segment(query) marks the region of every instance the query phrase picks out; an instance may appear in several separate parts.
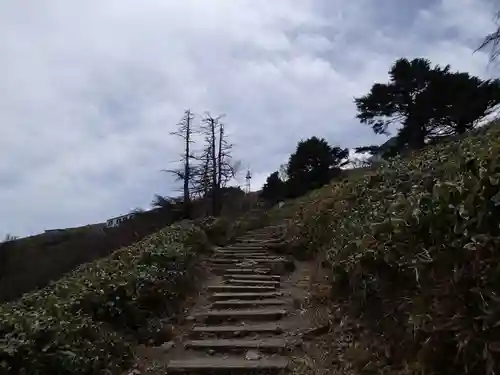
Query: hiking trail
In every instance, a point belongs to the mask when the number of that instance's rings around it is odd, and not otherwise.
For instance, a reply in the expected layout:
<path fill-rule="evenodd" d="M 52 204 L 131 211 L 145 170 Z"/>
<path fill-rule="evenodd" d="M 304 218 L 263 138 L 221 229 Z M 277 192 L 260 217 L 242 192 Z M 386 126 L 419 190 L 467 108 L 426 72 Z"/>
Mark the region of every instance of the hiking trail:
<path fill-rule="evenodd" d="M 271 251 L 272 244 L 279 243 L 272 226 L 245 234 L 232 244 L 215 249 L 211 257 L 203 261 L 211 273 L 185 320 L 186 322 L 175 339 L 156 348 L 147 350 L 143 360 L 150 363 L 146 372 L 135 370 L 137 374 L 204 374 L 251 373 L 280 374 L 293 373 L 297 364 L 295 360 L 303 357 L 302 346 L 304 333 L 318 323 L 316 314 L 310 314 L 305 307 L 311 278 L 315 272 L 312 262 L 297 262 Z"/>

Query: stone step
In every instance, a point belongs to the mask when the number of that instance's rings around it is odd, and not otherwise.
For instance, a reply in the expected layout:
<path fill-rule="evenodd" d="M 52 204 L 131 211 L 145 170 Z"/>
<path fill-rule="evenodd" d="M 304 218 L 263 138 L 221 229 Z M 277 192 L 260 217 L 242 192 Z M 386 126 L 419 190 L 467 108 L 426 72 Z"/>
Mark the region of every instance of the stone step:
<path fill-rule="evenodd" d="M 239 248 L 226 248 L 226 250 L 221 253 L 229 254 L 233 253 L 234 254 L 238 254 L 247 253 L 259 255 L 267 255 L 273 252 L 265 248 L 261 247 L 247 247 L 241 248 L 237 247 Z"/>
<path fill-rule="evenodd" d="M 263 238 L 261 239 L 253 240 L 249 240 L 239 241 L 227 246 L 232 247 L 239 246 L 243 247 L 247 246 L 250 247 L 255 246 L 259 246 L 264 248 L 270 243 L 277 242 L 276 240 L 268 238 Z"/>
<path fill-rule="evenodd" d="M 229 285 L 245 285 L 249 286 L 258 285 L 269 286 L 273 286 L 277 288 L 280 286 L 280 281 L 269 280 L 251 279 L 227 279 L 226 282 Z"/>
<path fill-rule="evenodd" d="M 265 250 L 265 245 L 270 241 L 261 241 L 257 242 L 238 242 L 230 244 L 228 244 L 225 246 L 218 249 L 223 249 L 227 250 L 231 249 L 252 248 L 256 249 L 257 250 Z"/>
<path fill-rule="evenodd" d="M 265 258 L 269 258 L 273 257 L 273 256 L 269 254 L 257 255 L 235 254 L 215 254 L 214 253 L 213 258 L 222 259 L 239 259 L 237 260 L 246 259 L 254 259 Z"/>
<path fill-rule="evenodd" d="M 278 274 L 282 275 L 288 272 L 293 271 L 295 266 L 293 262 L 289 261 L 283 261 L 285 262 L 267 263 L 260 263 L 256 264 L 248 263 L 217 264 L 210 264 L 209 266 L 212 272 L 218 275 L 228 273 L 242 273 L 234 270 L 239 269 L 244 269 L 246 270 L 254 268 L 252 273 L 247 271 L 243 273 L 274 274 Z M 265 272 L 261 272 L 260 268 L 268 268 Z"/>
<path fill-rule="evenodd" d="M 278 238 L 272 234 L 268 233 L 252 233 L 250 234 L 241 236 L 236 239 L 236 242 L 246 242 L 268 240 Z"/>
<path fill-rule="evenodd" d="M 236 240 L 236 242 L 227 245 L 227 247 L 236 246 L 255 246 L 264 244 L 271 241 L 269 238 L 261 237 L 263 238 L 255 239 L 240 239 Z"/>
<path fill-rule="evenodd" d="M 220 249 L 215 251 L 216 254 L 249 254 L 253 255 L 268 254 L 270 253 L 270 251 L 266 249 L 253 249 L 239 248 L 235 249 L 225 248 L 224 249 Z"/>
<path fill-rule="evenodd" d="M 273 306 L 284 305 L 288 303 L 283 300 L 278 299 L 274 299 L 251 299 L 245 300 L 235 299 L 219 300 L 212 303 L 211 309 L 217 309 L 238 308 L 242 308 L 256 306 Z"/>
<path fill-rule="evenodd" d="M 272 263 L 279 260 L 283 261 L 285 258 L 270 257 L 272 256 L 262 257 L 257 257 L 235 256 L 228 257 L 218 256 L 214 256 L 208 261 L 214 264 L 235 264 L 245 262 L 267 263 Z"/>
<path fill-rule="evenodd" d="M 230 274 L 261 274 L 263 275 L 271 273 L 271 269 L 267 267 L 247 268 L 245 268 L 241 267 L 243 268 L 232 268 L 226 269 L 227 273 Z"/>
<path fill-rule="evenodd" d="M 265 241 L 261 241 L 257 242 L 239 242 L 232 244 L 226 246 L 225 248 L 229 250 L 239 251 L 244 250 L 253 250 L 258 251 L 267 250 Z"/>
<path fill-rule="evenodd" d="M 212 263 L 208 263 L 208 266 L 216 270 L 228 270 L 227 273 L 234 273 L 230 270 L 237 269 L 252 269 L 253 267 L 253 272 L 247 272 L 253 274 L 267 274 L 261 271 L 257 272 L 254 270 L 259 269 L 266 269 L 271 271 L 274 270 L 271 274 L 280 275 L 282 270 L 290 263 L 286 262 L 264 262 L 255 263 L 250 260 L 242 260 L 241 263 Z M 243 274 L 240 272 L 234 272 L 239 274 Z"/>
<path fill-rule="evenodd" d="M 257 308 L 253 309 L 245 309 L 209 310 L 201 313 L 195 314 L 192 316 L 195 320 L 212 321 L 237 320 L 239 319 L 258 320 L 270 320 L 279 319 L 287 314 L 286 309 L 272 308 Z"/>
<path fill-rule="evenodd" d="M 258 248 L 252 247 L 254 248 L 240 247 L 232 248 L 230 246 L 222 248 L 218 248 L 215 252 L 218 253 L 252 253 L 256 254 L 269 253 L 269 250 L 262 248 Z"/>
<path fill-rule="evenodd" d="M 257 269 L 271 270 L 271 267 L 279 263 L 256 263 L 249 260 L 242 260 L 236 264 L 235 262 L 229 263 L 209 263 L 208 265 L 214 269 L 252 269 L 253 271 L 252 273 L 256 273 L 255 271 Z M 257 273 L 262 273 L 262 271 L 258 271 Z"/>
<path fill-rule="evenodd" d="M 254 285 L 256 286 L 236 285 L 214 285 L 207 288 L 210 292 L 269 292 L 277 290 L 275 286 L 262 286 Z"/>
<path fill-rule="evenodd" d="M 242 257 L 240 256 L 229 257 L 215 256 L 215 255 L 209 260 L 215 263 L 225 263 L 223 264 L 230 263 L 238 263 L 242 262 Z M 261 260 L 275 259 L 275 257 L 269 256 L 259 256 L 251 260 L 255 260 L 257 261 L 263 259 Z"/>
<path fill-rule="evenodd" d="M 193 358 L 182 360 L 171 360 L 167 365 L 167 373 L 169 374 L 178 372 L 187 373 L 199 372 L 208 373 L 215 373 L 232 371 L 231 373 L 239 371 L 245 372 L 250 371 L 266 371 L 266 373 L 273 371 L 277 372 L 285 370 L 288 366 L 288 359 L 284 357 L 264 358 L 256 360 L 247 360 L 243 357 L 223 358 L 214 357 L 210 358 L 200 357 L 202 358 Z"/>
<path fill-rule="evenodd" d="M 226 274 L 226 273 L 246 275 L 249 274 L 267 274 L 271 273 L 271 269 L 266 267 L 252 268 L 248 268 L 244 267 L 234 268 L 236 266 L 231 264 L 232 265 L 220 265 L 210 266 L 213 273 L 220 275 Z M 232 266 L 233 268 L 227 268 Z"/>
<path fill-rule="evenodd" d="M 237 238 L 236 241 L 247 240 L 252 240 L 259 239 L 265 237 L 265 238 L 270 237 L 272 237 L 269 233 L 265 232 L 253 232 L 251 233 L 247 233 Z"/>
<path fill-rule="evenodd" d="M 240 300 L 245 299 L 261 299 L 279 297 L 284 294 L 276 290 L 271 292 L 262 292 L 258 293 L 254 292 L 229 292 L 213 293 L 210 297 L 211 300 L 217 300 L 238 299 Z"/>
<path fill-rule="evenodd" d="M 243 253 L 214 253 L 214 257 L 217 258 L 227 259 L 228 258 L 239 259 L 243 258 L 248 259 L 252 259 L 267 258 L 272 257 L 274 256 L 268 253 L 267 254 L 263 253 L 261 254 Z"/>
<path fill-rule="evenodd" d="M 233 325 L 224 325 L 202 326 L 194 326 L 191 332 L 196 335 L 211 334 L 217 334 L 221 335 L 230 334 L 231 336 L 238 335 L 243 335 L 256 333 L 265 334 L 279 334 L 283 332 L 283 329 L 278 322 L 268 322 L 270 323 L 255 324 Z"/>
<path fill-rule="evenodd" d="M 281 257 L 261 257 L 257 258 L 249 259 L 246 261 L 251 262 L 256 264 L 260 264 L 281 263 L 286 262 L 286 259 Z M 209 260 L 209 262 L 215 264 L 236 264 L 240 263 L 245 262 L 245 259 L 233 258 L 213 258 Z"/>
<path fill-rule="evenodd" d="M 268 259 L 275 259 L 277 258 L 267 255 L 269 256 L 251 256 L 235 254 L 225 255 L 220 255 L 214 254 L 210 260 L 233 260 L 232 264 L 233 263 L 239 263 L 247 261 L 255 261 L 259 262 L 263 259 L 267 260 Z M 227 262 L 224 264 L 228 264 L 232 262 Z M 218 262 L 221 263 L 225 263 L 223 262 Z"/>
<path fill-rule="evenodd" d="M 235 251 L 244 251 L 242 250 L 251 251 L 267 251 L 266 244 L 267 243 L 239 243 L 237 244 L 229 245 L 225 247 L 226 250 Z"/>
<path fill-rule="evenodd" d="M 282 338 L 266 338 L 262 339 L 220 339 L 192 340 L 188 341 L 184 344 L 186 348 L 201 349 L 224 349 L 228 350 L 235 349 L 261 349 L 274 350 L 278 351 L 293 346 L 292 342 L 288 340 L 288 341 Z"/>
<path fill-rule="evenodd" d="M 232 270 L 239 269 L 244 269 L 247 271 L 244 273 L 261 274 L 271 273 L 274 274 L 283 274 L 294 270 L 294 262 L 289 260 L 271 261 L 262 262 L 262 261 L 255 262 L 252 260 L 242 260 L 241 263 L 212 263 L 208 265 L 214 273 L 220 274 L 220 271 L 226 271 L 223 273 L 237 273 L 241 274 L 243 272 L 234 271 Z M 265 273 L 261 270 L 262 268 L 267 269 Z M 248 272 L 248 270 L 253 270 L 252 272 Z"/>
<path fill-rule="evenodd" d="M 271 280 L 277 280 L 277 281 L 281 279 L 281 275 L 270 275 L 250 274 L 224 274 L 223 277 L 225 279 L 244 279 Z"/>

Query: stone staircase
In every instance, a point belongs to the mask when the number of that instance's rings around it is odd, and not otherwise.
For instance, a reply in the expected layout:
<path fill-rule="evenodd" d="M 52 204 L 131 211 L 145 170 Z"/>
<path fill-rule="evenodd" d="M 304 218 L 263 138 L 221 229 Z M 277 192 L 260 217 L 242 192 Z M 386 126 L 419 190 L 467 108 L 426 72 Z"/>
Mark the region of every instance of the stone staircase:
<path fill-rule="evenodd" d="M 208 263 L 215 276 L 213 284 L 206 287 L 208 293 L 207 302 L 199 311 L 193 312 L 189 318 L 194 324 L 182 345 L 182 349 L 167 363 L 167 374 L 176 373 L 192 374 L 247 373 L 283 373 L 290 365 L 287 353 L 302 342 L 289 331 L 286 320 L 292 310 L 292 302 L 283 286 L 282 279 L 290 267 L 290 261 L 283 257 L 274 255 L 265 248 L 268 241 L 274 241 L 271 230 L 267 228 L 245 235 L 237 243 L 216 250 Z"/>

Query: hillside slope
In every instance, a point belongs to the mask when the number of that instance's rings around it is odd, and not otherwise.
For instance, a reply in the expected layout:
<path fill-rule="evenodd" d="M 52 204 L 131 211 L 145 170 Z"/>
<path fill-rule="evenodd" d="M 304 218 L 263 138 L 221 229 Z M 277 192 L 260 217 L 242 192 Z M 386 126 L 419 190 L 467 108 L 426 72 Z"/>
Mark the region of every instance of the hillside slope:
<path fill-rule="evenodd" d="M 142 344 L 158 346 L 174 337 L 174 326 L 182 318 L 186 305 L 198 289 L 206 274 L 199 261 L 213 252 L 213 244 L 222 244 L 260 224 L 263 211 L 258 209 L 246 212 L 239 220 L 206 218 L 195 220 L 184 220 L 165 227 L 129 246 L 120 248 L 108 256 L 80 266 L 42 289 L 24 294 L 20 299 L 0 305 L 0 374 L 118 374 L 134 362 L 135 349 Z"/>
<path fill-rule="evenodd" d="M 144 342 L 161 343 L 168 339 L 165 324 L 183 309 L 183 301 L 197 286 L 199 254 L 210 252 L 210 243 L 224 243 L 235 234 L 272 223 L 286 224 L 275 251 L 290 251 L 303 258 L 317 256 L 328 273 L 330 311 L 332 332 L 316 344 L 330 373 L 453 374 L 492 374 L 500 372 L 500 206 L 500 127 L 494 123 L 464 137 L 451 139 L 404 158 L 396 158 L 374 169 L 350 174 L 344 181 L 336 181 L 263 216 L 261 210 L 250 211 L 236 220 L 226 218 L 208 222 L 185 222 L 165 228 L 146 238 L 105 258 L 83 266 L 42 290 L 27 294 L 17 301 L 0 306 L 0 373 L 18 373 L 91 374 L 106 371 L 116 373 L 132 362 L 132 346 Z M 346 342 L 340 342 L 337 327 L 348 329 Z"/>
<path fill-rule="evenodd" d="M 132 348 L 139 342 L 163 342 L 169 339 L 165 326 L 182 308 L 183 299 L 195 289 L 198 275 L 197 263 L 200 253 L 209 250 L 209 244 L 202 227 L 191 222 L 182 222 L 163 229 L 128 247 L 123 248 L 105 258 L 83 265 L 43 289 L 23 295 L 19 300 L 0 305 L 0 374 L 80 374 L 117 373 L 132 360 Z"/>
<path fill-rule="evenodd" d="M 357 337 L 365 339 L 352 344 L 362 348 L 363 354 L 355 357 L 363 363 L 353 367 L 366 370 L 388 370 L 392 373 L 487 374 L 500 371 L 500 188 L 500 128 L 496 122 L 459 139 L 455 138 L 404 158 L 396 158 L 364 174 L 331 184 L 270 213 L 273 221 L 287 221 L 286 235 L 294 253 L 324 254 L 330 271 L 332 289 L 331 302 L 356 324 Z"/>
<path fill-rule="evenodd" d="M 46 286 L 51 281 L 56 280 L 80 265 L 107 256 L 119 248 L 130 245 L 170 224 L 174 221 L 171 215 L 156 211 L 150 211 L 116 228 L 107 228 L 102 224 L 97 224 L 43 233 L 9 242 L 0 244 L 0 302 L 12 300 L 27 292 Z"/>
<path fill-rule="evenodd" d="M 91 262 L 109 255 L 120 248 L 131 245 L 173 223 L 182 219 L 182 210 L 173 206 L 167 206 L 136 213 L 134 217 L 117 227 L 106 228 L 104 224 L 97 224 L 80 227 L 48 232 L 0 244 L 0 302 L 14 300 L 23 294 L 45 286 L 50 282 L 58 279 L 83 263 Z M 239 188 L 229 187 L 224 189 L 221 199 L 221 216 L 229 218 L 235 218 L 257 207 L 257 193 L 246 194 Z M 210 202 L 204 198 L 192 202 L 192 219 L 200 219 L 206 217 L 210 209 Z"/>

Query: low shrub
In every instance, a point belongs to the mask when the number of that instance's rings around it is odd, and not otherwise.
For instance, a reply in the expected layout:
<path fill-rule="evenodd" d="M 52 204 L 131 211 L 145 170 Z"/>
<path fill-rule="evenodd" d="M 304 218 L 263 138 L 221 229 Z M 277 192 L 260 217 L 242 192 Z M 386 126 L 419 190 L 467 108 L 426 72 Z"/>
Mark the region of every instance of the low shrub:
<path fill-rule="evenodd" d="M 219 246 L 223 246 L 227 244 L 230 240 L 231 235 L 232 223 L 229 219 L 225 217 L 221 217 L 215 218 L 211 217 L 204 220 L 205 225 L 204 230 L 210 242 L 215 245 Z"/>
<path fill-rule="evenodd" d="M 231 222 L 229 234 L 230 241 L 234 241 L 238 237 L 247 232 L 265 227 L 269 224 L 269 220 L 268 211 L 263 208 L 254 208 L 239 217 L 235 220 Z"/>
<path fill-rule="evenodd" d="M 380 346 L 372 348 L 381 367 L 387 366 L 402 373 L 427 374 L 491 374 L 500 372 L 500 239 L 500 129 L 495 125 L 485 130 L 456 141 L 430 147 L 417 154 L 392 160 L 375 170 L 328 186 L 313 193 L 296 205 L 294 213 L 288 223 L 288 239 L 307 252 L 326 251 L 333 276 L 332 296 L 339 302 L 345 302 L 345 313 L 358 320 Z"/>
<path fill-rule="evenodd" d="M 80 267 L 67 276 L 39 291 L 27 294 L 17 301 L 0 306 L 0 372 L 10 374 L 78 374 L 115 373 L 132 360 L 132 346 L 141 336 L 140 330 L 160 315 L 171 316 L 177 312 L 186 294 L 190 292 L 195 285 L 197 255 L 208 248 L 207 238 L 199 227 L 185 222 L 164 229 L 131 246 L 119 250 L 108 257 Z"/>
<path fill-rule="evenodd" d="M 224 216 L 216 217 L 209 217 L 196 221 L 203 229 L 210 243 L 219 246 L 223 246 L 235 241 L 237 237 L 249 231 L 263 227 L 268 224 L 268 219 L 266 210 L 262 209 L 252 209 L 237 218 L 232 218 Z"/>

